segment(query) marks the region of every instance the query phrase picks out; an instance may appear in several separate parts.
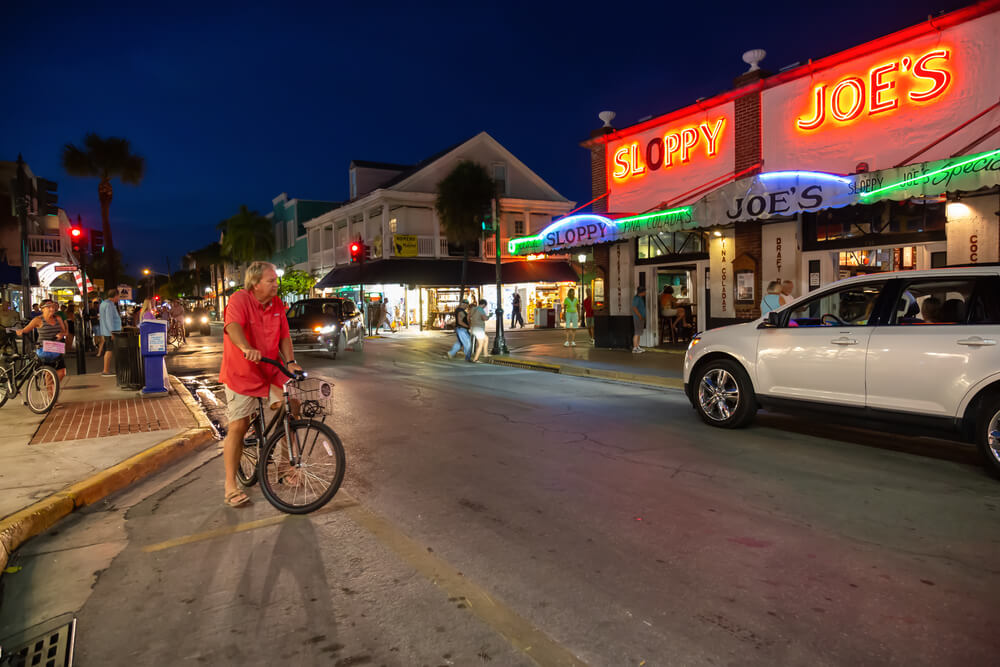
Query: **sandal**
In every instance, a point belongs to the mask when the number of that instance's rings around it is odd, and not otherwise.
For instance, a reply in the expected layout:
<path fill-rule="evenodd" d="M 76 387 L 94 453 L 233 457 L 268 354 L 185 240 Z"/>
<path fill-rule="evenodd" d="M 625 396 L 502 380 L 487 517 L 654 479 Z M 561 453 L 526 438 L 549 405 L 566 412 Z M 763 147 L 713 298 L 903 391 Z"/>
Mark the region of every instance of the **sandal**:
<path fill-rule="evenodd" d="M 229 507 L 233 507 L 233 508 L 242 506 L 250 502 L 250 498 L 243 491 L 235 490 L 225 495 L 224 504 Z"/>
<path fill-rule="evenodd" d="M 293 488 L 302 485 L 303 481 L 301 471 L 297 468 L 293 468 L 278 477 L 278 482 Z"/>

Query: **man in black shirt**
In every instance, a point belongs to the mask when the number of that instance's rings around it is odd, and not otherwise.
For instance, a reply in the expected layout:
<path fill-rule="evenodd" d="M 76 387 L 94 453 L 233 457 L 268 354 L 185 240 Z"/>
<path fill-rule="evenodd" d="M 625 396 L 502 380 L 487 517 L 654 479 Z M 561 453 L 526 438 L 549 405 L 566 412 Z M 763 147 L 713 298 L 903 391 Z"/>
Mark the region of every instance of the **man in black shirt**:
<path fill-rule="evenodd" d="M 457 339 L 448 353 L 448 357 L 453 359 L 460 348 L 465 352 L 465 360 L 471 362 L 471 343 L 469 330 L 468 307 L 469 303 L 468 299 L 462 299 L 455 312 L 455 331 Z"/>

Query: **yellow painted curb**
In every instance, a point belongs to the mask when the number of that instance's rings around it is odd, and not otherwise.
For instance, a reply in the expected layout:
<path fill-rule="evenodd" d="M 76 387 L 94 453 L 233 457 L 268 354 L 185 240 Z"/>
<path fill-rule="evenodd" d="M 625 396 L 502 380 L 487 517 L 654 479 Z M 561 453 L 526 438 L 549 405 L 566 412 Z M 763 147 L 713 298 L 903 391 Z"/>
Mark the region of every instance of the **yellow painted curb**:
<path fill-rule="evenodd" d="M 78 508 L 91 504 L 148 476 L 170 463 L 191 452 L 195 451 L 215 438 L 212 429 L 199 427 L 187 430 L 83 481 L 70 486 L 0 521 L 0 573 L 6 567 L 10 554 L 27 540 L 43 532 Z"/>

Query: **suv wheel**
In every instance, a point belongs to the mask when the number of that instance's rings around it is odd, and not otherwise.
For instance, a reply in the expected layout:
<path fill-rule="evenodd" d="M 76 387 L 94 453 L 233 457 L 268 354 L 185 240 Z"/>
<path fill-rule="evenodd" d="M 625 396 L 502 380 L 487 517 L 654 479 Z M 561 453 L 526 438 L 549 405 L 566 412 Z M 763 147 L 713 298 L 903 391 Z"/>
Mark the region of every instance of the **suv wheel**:
<path fill-rule="evenodd" d="M 995 476 L 1000 477 L 1000 393 L 995 393 L 984 398 L 980 407 L 978 420 L 976 428 L 976 441 L 988 471 Z"/>
<path fill-rule="evenodd" d="M 727 359 L 718 359 L 707 362 L 699 369 L 694 389 L 694 405 L 699 415 L 704 422 L 710 425 L 723 428 L 737 428 L 748 424 L 753 418 L 756 412 L 756 401 L 750 381 L 744 370 L 736 361 Z"/>

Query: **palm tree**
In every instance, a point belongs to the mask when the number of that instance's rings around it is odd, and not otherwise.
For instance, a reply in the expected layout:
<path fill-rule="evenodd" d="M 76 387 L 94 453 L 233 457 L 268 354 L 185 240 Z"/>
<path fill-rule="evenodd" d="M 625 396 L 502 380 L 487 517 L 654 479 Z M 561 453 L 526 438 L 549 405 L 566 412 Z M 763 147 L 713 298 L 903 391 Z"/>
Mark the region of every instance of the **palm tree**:
<path fill-rule="evenodd" d="M 126 139 L 118 137 L 110 137 L 104 138 L 95 133 L 88 133 L 83 140 L 82 148 L 67 143 L 62 150 L 62 164 L 64 169 L 70 176 L 99 179 L 98 191 L 101 208 L 104 243 L 109 252 L 114 253 L 114 246 L 109 219 L 109 210 L 113 195 L 112 178 L 118 178 L 123 184 L 138 185 L 144 176 L 145 168 L 145 157 L 132 153 L 130 142 Z M 118 262 L 111 261 L 106 265 L 105 275 L 106 287 L 116 286 L 118 282 Z"/>
<path fill-rule="evenodd" d="M 485 167 L 477 163 L 469 161 L 461 161 L 437 186 L 436 210 L 448 240 L 456 244 L 461 243 L 463 251 L 461 275 L 461 296 L 464 297 L 467 277 L 468 246 L 479 238 L 482 230 L 482 223 L 490 208 L 491 202 L 496 195 L 496 186 Z"/>
<path fill-rule="evenodd" d="M 222 254 L 237 263 L 242 263 L 268 259 L 274 252 L 276 243 L 271 221 L 257 212 L 249 210 L 245 205 L 241 205 L 238 213 L 230 218 L 219 226 L 223 232 L 221 244 Z"/>

